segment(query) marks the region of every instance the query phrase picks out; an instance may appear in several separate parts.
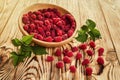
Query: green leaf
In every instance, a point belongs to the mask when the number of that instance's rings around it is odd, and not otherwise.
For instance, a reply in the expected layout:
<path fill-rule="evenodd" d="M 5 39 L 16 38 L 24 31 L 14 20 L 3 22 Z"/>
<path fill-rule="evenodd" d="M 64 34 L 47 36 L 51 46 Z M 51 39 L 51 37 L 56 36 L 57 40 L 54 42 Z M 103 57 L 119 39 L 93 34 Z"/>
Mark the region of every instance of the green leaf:
<path fill-rule="evenodd" d="M 81 28 L 83 31 L 88 32 L 89 29 L 88 28 L 86 25 L 83 25 Z"/>
<path fill-rule="evenodd" d="M 96 23 L 93 21 L 89 19 L 87 19 L 86 23 L 89 29 L 91 30 L 95 28 L 96 27 Z"/>
<path fill-rule="evenodd" d="M 22 44 L 21 41 L 16 38 L 12 40 L 12 44 L 15 46 L 20 46 Z"/>
<path fill-rule="evenodd" d="M 23 42 L 28 45 L 29 44 L 32 42 L 32 37 L 34 36 L 31 35 L 27 35 L 29 36 L 23 36 L 22 41 Z"/>
<path fill-rule="evenodd" d="M 29 45 L 22 45 L 21 48 L 22 51 L 32 51 L 32 47 Z"/>
<path fill-rule="evenodd" d="M 38 55 L 47 54 L 46 49 L 45 47 L 40 46 L 36 45 L 38 46 L 32 46 L 32 51 L 33 49 L 34 54 Z"/>
<path fill-rule="evenodd" d="M 90 31 L 88 33 L 90 36 L 90 40 L 91 38 L 94 42 L 95 41 L 95 37 L 93 33 Z"/>
<path fill-rule="evenodd" d="M 92 32 L 96 38 L 100 38 L 101 36 L 100 32 L 96 29 L 94 29 L 90 32 Z"/>
<path fill-rule="evenodd" d="M 13 61 L 13 65 L 16 66 L 18 65 L 18 56 L 16 52 L 11 52 L 12 57 L 11 55 L 11 57 Z"/>
<path fill-rule="evenodd" d="M 88 35 L 86 34 L 78 34 L 78 36 L 76 38 L 77 41 L 82 42 L 86 42 L 88 37 Z"/>

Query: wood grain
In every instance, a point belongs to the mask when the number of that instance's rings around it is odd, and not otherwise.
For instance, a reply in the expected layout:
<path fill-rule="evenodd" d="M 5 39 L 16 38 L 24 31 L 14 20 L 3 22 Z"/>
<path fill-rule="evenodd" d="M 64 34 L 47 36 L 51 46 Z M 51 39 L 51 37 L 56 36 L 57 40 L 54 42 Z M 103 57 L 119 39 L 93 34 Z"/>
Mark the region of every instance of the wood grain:
<path fill-rule="evenodd" d="M 120 23 L 119 25 L 120 18 L 119 13 L 120 15 L 120 4 L 119 6 L 120 1 L 118 0 L 13 0 L 0 0 L 0 80 L 119 80 L 120 72 L 120 64 L 119 66 L 120 58 L 120 47 L 119 43 L 120 37 L 119 38 L 120 30 Z M 105 61 L 104 67 L 96 64 L 97 55 L 94 56 L 96 57 L 91 58 L 91 61 L 93 61 L 90 65 L 93 69 L 93 73 L 91 77 L 88 77 L 83 74 L 84 69 L 83 68 L 80 63 L 82 63 L 80 61 L 76 62 L 76 61 L 73 57 L 71 65 L 76 65 L 78 71 L 74 74 L 70 73 L 69 68 L 69 64 L 65 66 L 62 70 L 58 70 L 55 66 L 56 62 L 61 59 L 63 58 L 63 54 L 60 58 L 57 58 L 54 54 L 57 47 L 55 48 L 47 48 L 47 50 L 49 54 L 48 55 L 53 55 L 55 59 L 53 62 L 49 63 L 45 61 L 47 55 L 40 56 L 33 55 L 29 58 L 28 58 L 22 63 L 18 65 L 20 66 L 14 67 L 10 58 L 10 52 L 17 49 L 11 44 L 11 39 L 16 38 L 20 38 L 22 37 L 22 33 L 20 31 L 18 27 L 18 18 L 21 11 L 26 7 L 35 3 L 50 3 L 58 5 L 66 9 L 71 12 L 74 16 L 77 22 L 77 24 L 80 28 L 83 24 L 85 24 L 86 19 L 90 18 L 91 19 L 95 21 L 97 25 L 97 27 L 100 31 L 102 35 L 102 40 L 96 41 L 97 46 L 96 47 L 96 52 L 98 48 L 99 47 L 103 47 L 105 48 L 105 52 L 103 56 Z M 80 44 L 74 40 L 73 41 L 60 47 L 58 47 L 62 50 L 67 49 L 65 48 L 71 49 L 71 47 Z"/>

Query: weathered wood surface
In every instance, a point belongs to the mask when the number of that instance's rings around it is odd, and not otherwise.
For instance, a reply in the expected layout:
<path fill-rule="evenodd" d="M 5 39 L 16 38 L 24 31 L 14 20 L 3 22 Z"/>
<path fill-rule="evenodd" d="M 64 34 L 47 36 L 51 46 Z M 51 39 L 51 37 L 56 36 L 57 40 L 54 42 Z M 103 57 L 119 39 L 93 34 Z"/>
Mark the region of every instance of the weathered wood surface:
<path fill-rule="evenodd" d="M 72 64 L 77 64 L 78 68 L 77 67 L 77 71 L 75 74 L 71 74 L 68 70 L 65 74 L 65 69 L 63 69 L 63 73 L 60 72 L 62 71 L 57 70 L 53 64 L 59 59 L 55 58 L 55 60 L 52 64 L 45 62 L 45 60 L 46 56 L 36 56 L 34 55 L 30 58 L 25 60 L 25 62 L 20 64 L 18 67 L 14 68 L 9 57 L 9 53 L 13 50 L 15 50 L 15 48 L 11 43 L 11 39 L 15 38 L 16 37 L 21 39 L 22 35 L 18 27 L 18 18 L 21 11 L 21 10 L 30 5 L 36 3 L 49 3 L 56 4 L 65 8 L 71 12 L 75 17 L 78 25 L 79 27 L 85 23 L 86 19 L 90 18 L 90 19 L 94 20 L 97 24 L 97 27 L 100 31 L 102 35 L 102 40 L 96 42 L 98 47 L 99 46 L 103 46 L 105 48 L 105 52 L 104 56 L 105 60 L 105 67 L 103 68 L 103 72 L 99 75 L 95 75 L 97 74 L 100 67 L 96 65 L 95 64 L 91 65 L 93 67 L 94 71 L 91 78 L 88 79 L 91 80 L 119 80 L 120 76 L 120 35 L 120 7 L 120 0 L 0 0 L 0 80 L 86 80 L 89 78 L 87 78 L 81 73 L 82 69 L 80 65 L 73 60 Z M 76 45 L 72 42 L 69 42 L 71 43 L 61 46 L 61 49 L 67 48 L 71 48 L 71 44 Z M 55 49 L 56 48 L 48 48 L 49 55 L 52 55 Z"/>

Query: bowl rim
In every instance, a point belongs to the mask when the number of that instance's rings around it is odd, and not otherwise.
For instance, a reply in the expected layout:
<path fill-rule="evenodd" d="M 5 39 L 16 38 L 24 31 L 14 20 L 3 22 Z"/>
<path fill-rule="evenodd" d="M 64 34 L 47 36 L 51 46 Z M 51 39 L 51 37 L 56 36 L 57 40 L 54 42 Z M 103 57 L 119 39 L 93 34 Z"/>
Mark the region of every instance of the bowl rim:
<path fill-rule="evenodd" d="M 33 37 L 32 39 L 34 43 L 35 42 L 37 44 L 38 44 L 45 47 L 55 47 L 60 46 L 64 44 L 65 44 L 65 41 L 67 43 L 71 41 L 72 41 L 72 39 L 75 35 L 77 31 L 77 27 L 78 29 L 77 24 L 75 17 L 71 14 L 73 13 L 71 13 L 67 10 L 66 9 L 54 4 L 44 3 L 35 3 L 37 4 L 33 4 L 23 9 L 20 14 L 18 21 L 18 25 L 20 29 L 20 31 L 21 31 L 23 35 L 29 35 L 31 34 L 27 34 L 29 33 L 23 29 L 23 24 L 22 26 L 23 22 L 22 24 L 22 18 L 23 14 L 25 11 L 26 10 L 33 6 L 40 5 L 45 5 L 54 6 L 54 8 L 57 7 L 65 11 L 73 16 L 75 20 L 76 26 L 73 34 L 71 34 L 73 35 L 68 38 L 60 42 L 48 42 L 40 40 L 37 39 Z M 42 44 L 40 44 L 40 43 L 41 43 Z"/>

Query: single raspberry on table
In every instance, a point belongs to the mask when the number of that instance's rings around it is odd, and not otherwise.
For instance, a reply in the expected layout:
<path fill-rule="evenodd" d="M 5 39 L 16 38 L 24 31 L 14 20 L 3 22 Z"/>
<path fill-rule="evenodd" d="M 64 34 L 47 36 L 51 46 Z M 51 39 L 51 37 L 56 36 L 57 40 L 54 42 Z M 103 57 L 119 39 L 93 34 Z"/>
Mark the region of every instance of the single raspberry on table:
<path fill-rule="evenodd" d="M 87 45 L 84 43 L 80 45 L 79 48 L 83 50 L 87 49 Z"/>
<path fill-rule="evenodd" d="M 93 54 L 93 51 L 91 50 L 87 50 L 86 53 L 90 56 L 94 55 Z"/>
<path fill-rule="evenodd" d="M 96 46 L 94 41 L 92 41 L 89 43 L 90 47 L 95 48 L 95 46 Z"/>
<path fill-rule="evenodd" d="M 76 67 L 73 65 L 71 65 L 69 69 L 70 69 L 70 72 L 75 73 L 76 71 Z"/>
<path fill-rule="evenodd" d="M 87 67 L 85 70 L 85 72 L 87 76 L 91 76 L 93 71 L 91 67 Z"/>
<path fill-rule="evenodd" d="M 61 56 L 62 53 L 60 48 L 57 48 L 56 52 L 55 53 L 56 56 Z"/>
<path fill-rule="evenodd" d="M 104 63 L 104 59 L 102 57 L 98 57 L 97 62 L 99 65 L 103 65 Z"/>
<path fill-rule="evenodd" d="M 51 62 L 54 60 L 53 56 L 47 56 L 46 61 Z"/>
<path fill-rule="evenodd" d="M 79 50 L 77 46 L 73 46 L 75 47 L 72 47 L 72 51 L 75 52 Z"/>
<path fill-rule="evenodd" d="M 76 55 L 76 59 L 79 60 L 82 58 L 82 55 L 79 51 Z"/>
<path fill-rule="evenodd" d="M 71 59 L 67 56 L 66 55 L 63 59 L 64 63 L 71 63 Z"/>
<path fill-rule="evenodd" d="M 59 61 L 56 63 L 56 67 L 59 69 L 64 67 L 64 65 L 63 61 Z"/>
<path fill-rule="evenodd" d="M 103 49 L 102 47 L 98 49 L 98 55 L 101 56 L 102 56 L 104 52 L 104 47 Z"/>
<path fill-rule="evenodd" d="M 84 59 L 82 62 L 83 67 L 84 65 L 88 65 L 90 63 L 89 59 Z"/>
<path fill-rule="evenodd" d="M 73 52 L 72 51 L 68 51 L 66 55 L 66 56 L 71 57 L 73 56 Z"/>

